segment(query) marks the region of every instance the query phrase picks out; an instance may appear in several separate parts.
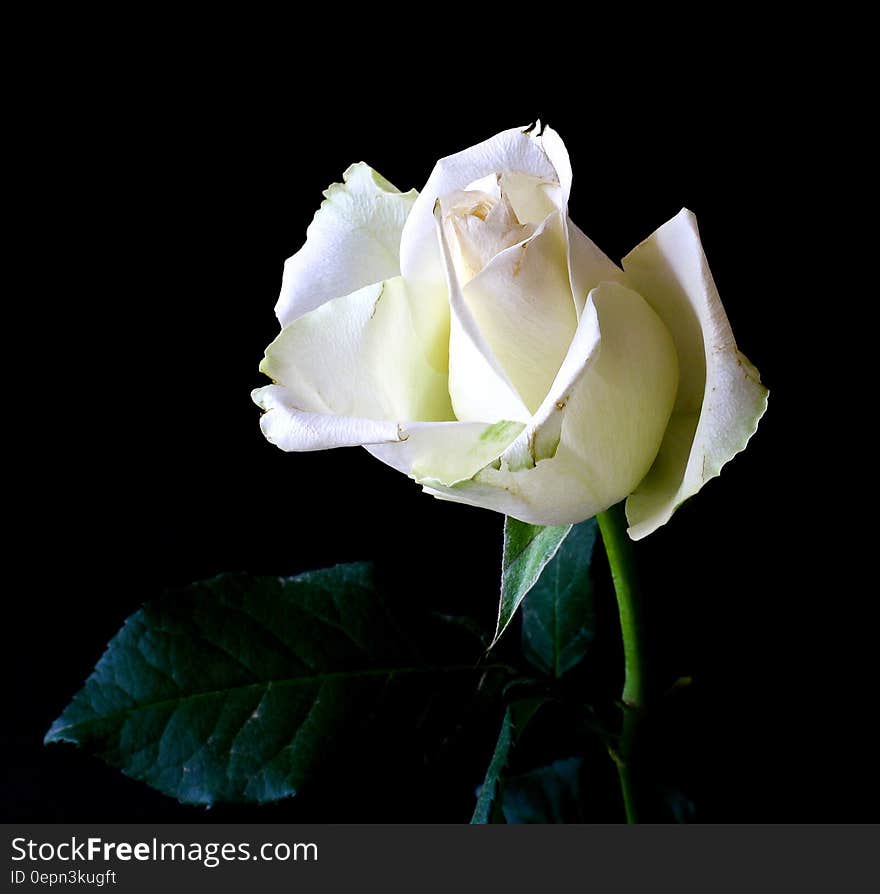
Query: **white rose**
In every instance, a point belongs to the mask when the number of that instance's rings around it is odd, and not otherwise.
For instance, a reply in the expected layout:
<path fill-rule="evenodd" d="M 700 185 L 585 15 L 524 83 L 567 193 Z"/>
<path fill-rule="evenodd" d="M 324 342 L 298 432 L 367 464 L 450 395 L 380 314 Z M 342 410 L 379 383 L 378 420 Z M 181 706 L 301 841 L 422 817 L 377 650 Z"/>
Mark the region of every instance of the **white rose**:
<path fill-rule="evenodd" d="M 655 530 L 747 443 L 765 409 L 767 394 L 754 367 L 739 353 L 704 256 L 694 216 L 685 209 L 627 255 L 620 270 L 569 219 L 567 211 L 572 175 L 566 147 L 553 129 L 512 129 L 437 163 L 422 192 L 402 193 L 362 162 L 327 190 L 301 250 L 287 261 L 276 313 L 283 328 L 259 367 L 276 383 L 253 391 L 267 440 L 290 452 L 363 444 L 375 457 L 410 476 L 434 496 L 493 509 L 526 522 L 545 525 L 579 522 L 626 498 L 631 537 L 638 539 Z"/>

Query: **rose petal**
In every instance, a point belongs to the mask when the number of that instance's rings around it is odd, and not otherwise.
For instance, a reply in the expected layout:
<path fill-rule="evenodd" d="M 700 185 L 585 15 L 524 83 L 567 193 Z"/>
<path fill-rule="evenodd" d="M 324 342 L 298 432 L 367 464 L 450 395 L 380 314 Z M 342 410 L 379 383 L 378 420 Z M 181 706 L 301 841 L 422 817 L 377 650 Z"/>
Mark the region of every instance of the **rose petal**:
<path fill-rule="evenodd" d="M 324 193 L 325 199 L 307 230 L 307 240 L 303 247 L 285 263 L 281 292 L 274 311 L 283 327 L 329 300 L 396 276 L 400 273 L 399 250 L 403 226 L 416 200 L 417 191 L 403 193 L 363 162 L 351 165 L 343 176 L 343 183 L 332 184 Z"/>
<path fill-rule="evenodd" d="M 466 422 L 418 422 L 404 423 L 307 412 L 295 406 L 287 389 L 279 385 L 270 385 L 252 391 L 252 398 L 264 411 L 260 424 L 267 441 L 286 451 L 308 451 L 351 446 L 364 446 L 374 457 L 417 480 L 427 477 L 451 486 L 472 476 L 486 465 L 494 462 L 524 427 L 521 423 L 503 421 L 493 424 Z"/>
<path fill-rule="evenodd" d="M 448 393 L 446 375 L 432 366 L 427 357 L 433 347 L 422 342 L 413 320 L 415 299 L 400 276 L 327 302 L 285 327 L 267 350 L 259 369 L 286 389 L 288 404 L 304 412 L 378 420 L 448 420 L 454 418 Z M 440 340 L 445 320 L 437 323 Z"/>
<path fill-rule="evenodd" d="M 486 467 L 470 480 L 450 488 L 424 478 L 420 483 L 434 496 L 493 509 L 528 523 L 547 525 L 575 523 L 604 510 L 627 496 L 638 485 L 654 461 L 674 404 L 678 378 L 677 361 L 672 337 L 658 316 L 638 294 L 616 283 L 603 283 L 590 293 L 575 342 L 586 353 L 579 367 L 573 355 L 567 357 L 554 384 L 562 407 L 558 416 L 547 412 L 542 429 L 540 414 L 556 404 L 556 394 L 550 394 L 532 426 L 502 456 L 500 468 Z M 552 449 L 553 431 L 559 426 L 559 443 L 551 458 L 534 457 L 535 466 L 523 462 L 523 440 L 533 436 L 546 453 Z M 600 342 L 596 348 L 593 315 L 598 319 Z M 572 388 L 568 401 L 563 401 L 568 388 Z"/>
<path fill-rule="evenodd" d="M 279 385 L 269 385 L 252 391 L 252 400 L 265 411 L 260 420 L 261 429 L 268 441 L 286 451 L 308 451 L 400 440 L 400 433 L 397 422 L 376 420 L 307 412 L 296 407 L 288 390 Z"/>
<path fill-rule="evenodd" d="M 459 278 L 459 283 L 463 288 L 500 252 L 524 241 L 534 234 L 536 227 L 530 224 L 521 224 L 517 217 L 507 195 L 503 194 L 496 198 L 484 192 L 470 190 L 451 193 L 438 200 L 443 224 Z"/>
<path fill-rule="evenodd" d="M 428 479 L 450 486 L 469 478 L 497 459 L 524 428 L 523 423 L 503 420 L 492 424 L 477 422 L 455 422 L 409 423 L 401 426 L 401 443 L 368 446 L 367 450 L 375 457 L 418 481 Z"/>
<path fill-rule="evenodd" d="M 482 334 L 507 376 L 531 414 L 541 405 L 565 357 L 577 327 L 577 318 L 568 275 L 565 238 L 560 214 L 555 212 L 546 218 L 530 238 L 497 253 L 481 271 L 463 287 L 463 296 Z"/>
<path fill-rule="evenodd" d="M 571 287 L 575 301 L 578 317 L 582 314 L 589 292 L 603 282 L 617 282 L 627 287 L 631 286 L 624 272 L 615 264 L 568 218 L 566 222 L 569 247 L 569 260 Z"/>
<path fill-rule="evenodd" d="M 589 291 L 603 282 L 617 281 L 624 285 L 629 285 L 624 274 L 570 219 L 567 211 L 572 185 L 572 170 L 568 152 L 559 134 L 550 127 L 545 127 L 540 142 L 557 174 L 560 185 L 559 208 L 563 216 L 571 289 L 578 317 L 582 314 Z"/>
<path fill-rule="evenodd" d="M 464 421 L 494 422 L 504 420 L 527 422 L 531 415 L 514 388 L 481 332 L 462 293 L 441 219 L 441 209 L 438 201 L 435 211 L 435 237 L 438 241 L 444 264 L 450 316 L 449 367 L 448 381 L 449 392 L 457 419 Z"/>
<path fill-rule="evenodd" d="M 624 268 L 629 278 L 665 322 L 673 336 L 680 361 L 681 381 L 674 414 L 654 467 L 626 503 L 630 537 L 640 539 L 667 522 L 677 507 L 717 474 L 734 455 L 744 449 L 766 408 L 768 393 L 753 365 L 738 351 L 701 244 L 695 216 L 685 208 L 624 258 Z"/>
<path fill-rule="evenodd" d="M 589 302 L 581 316 L 575 335 L 570 344 L 564 360 L 541 405 L 526 428 L 504 453 L 503 462 L 511 472 L 533 467 L 540 461 L 551 458 L 556 454 L 561 438 L 562 426 L 572 395 L 596 357 L 601 343 L 601 335 L 595 303 Z"/>

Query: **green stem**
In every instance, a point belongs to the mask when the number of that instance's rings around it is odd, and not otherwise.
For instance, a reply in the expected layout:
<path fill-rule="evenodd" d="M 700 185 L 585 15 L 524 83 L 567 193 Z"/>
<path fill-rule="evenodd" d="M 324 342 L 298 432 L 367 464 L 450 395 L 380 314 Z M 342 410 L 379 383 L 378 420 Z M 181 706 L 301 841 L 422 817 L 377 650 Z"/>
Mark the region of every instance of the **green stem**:
<path fill-rule="evenodd" d="M 625 707 L 624 712 L 620 752 L 615 758 L 627 824 L 639 824 L 639 816 L 637 790 L 634 767 L 634 754 L 640 715 L 636 709 Z"/>
<path fill-rule="evenodd" d="M 596 516 L 610 566 L 618 604 L 625 662 L 625 677 L 622 699 L 625 705 L 637 709 L 643 705 L 645 680 L 644 652 L 642 646 L 641 614 L 636 583 L 635 564 L 631 542 L 626 532 L 627 525 L 622 503 Z"/>
<path fill-rule="evenodd" d="M 596 516 L 608 558 L 618 604 L 624 655 L 625 674 L 623 692 L 624 713 L 620 752 L 615 757 L 628 824 L 638 822 L 636 775 L 634 768 L 636 743 L 645 693 L 646 677 L 642 630 L 642 618 L 637 587 L 632 544 L 626 532 L 627 525 L 623 505 L 620 504 Z"/>

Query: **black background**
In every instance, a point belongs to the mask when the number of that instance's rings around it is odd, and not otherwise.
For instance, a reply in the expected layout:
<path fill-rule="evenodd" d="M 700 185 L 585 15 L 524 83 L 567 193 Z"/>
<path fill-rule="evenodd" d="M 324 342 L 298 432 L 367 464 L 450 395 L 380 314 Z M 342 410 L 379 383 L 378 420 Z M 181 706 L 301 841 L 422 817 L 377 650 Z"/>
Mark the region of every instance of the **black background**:
<path fill-rule="evenodd" d="M 68 746 L 42 747 L 42 736 L 87 675 L 126 616 L 161 590 L 228 569 L 277 574 L 370 557 L 411 581 L 411 599 L 469 610 L 490 627 L 495 613 L 501 518 L 493 513 L 432 500 L 410 481 L 356 449 L 287 456 L 264 441 L 248 391 L 263 382 L 256 366 L 278 327 L 272 313 L 284 259 L 298 249 L 324 189 L 354 160 L 364 159 L 402 189 L 422 186 L 437 158 L 540 115 L 565 139 L 574 167 L 571 217 L 615 260 L 685 205 L 697 214 L 706 250 L 737 339 L 771 390 L 770 408 L 750 446 L 662 529 L 638 545 L 658 673 L 694 675 L 671 744 L 705 821 L 860 821 L 874 816 L 872 611 L 867 590 L 839 576 L 856 559 L 828 535 L 858 521 L 840 507 L 841 492 L 857 491 L 856 472 L 832 473 L 815 431 L 831 424 L 854 431 L 829 394 L 836 387 L 823 341 L 827 300 L 800 275 L 822 256 L 814 225 L 824 180 L 805 148 L 833 114 L 784 63 L 774 68 L 752 47 L 739 69 L 707 50 L 683 58 L 674 53 L 638 71 L 587 63 L 576 80 L 546 60 L 514 76 L 456 57 L 429 86 L 420 72 L 439 50 L 409 56 L 396 73 L 355 64 L 342 83 L 329 78 L 323 57 L 300 69 L 259 70 L 229 51 L 208 65 L 175 63 L 150 51 L 128 65 L 124 48 L 101 60 L 80 58 L 47 89 L 20 96 L 22 158 L 14 179 L 25 196 L 18 227 L 26 285 L 6 299 L 31 311 L 26 326 L 6 329 L 10 356 L 18 357 L 8 487 L 14 495 L 5 632 L 10 670 L 4 725 L 7 820 L 467 821 L 472 804 L 473 768 L 454 765 L 416 785 L 407 767 L 365 764 L 319 793 L 268 809 L 182 807 Z"/>

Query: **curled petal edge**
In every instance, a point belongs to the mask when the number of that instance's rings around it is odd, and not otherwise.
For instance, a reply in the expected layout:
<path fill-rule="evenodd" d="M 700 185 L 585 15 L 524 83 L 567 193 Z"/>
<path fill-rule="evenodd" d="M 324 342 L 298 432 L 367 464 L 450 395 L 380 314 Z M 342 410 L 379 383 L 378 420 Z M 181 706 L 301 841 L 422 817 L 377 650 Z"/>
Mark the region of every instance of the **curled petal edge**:
<path fill-rule="evenodd" d="M 722 467 L 746 447 L 767 407 L 768 391 L 752 363 L 738 350 L 702 247 L 695 214 L 684 209 L 623 258 L 627 275 L 670 328 L 680 357 L 696 358 L 685 369 L 691 373 L 690 381 L 683 379 L 679 400 L 653 466 L 626 503 L 630 538 L 640 540 L 670 520 L 675 510 L 721 472 Z M 701 371 L 699 361 L 704 359 L 706 365 Z"/>

